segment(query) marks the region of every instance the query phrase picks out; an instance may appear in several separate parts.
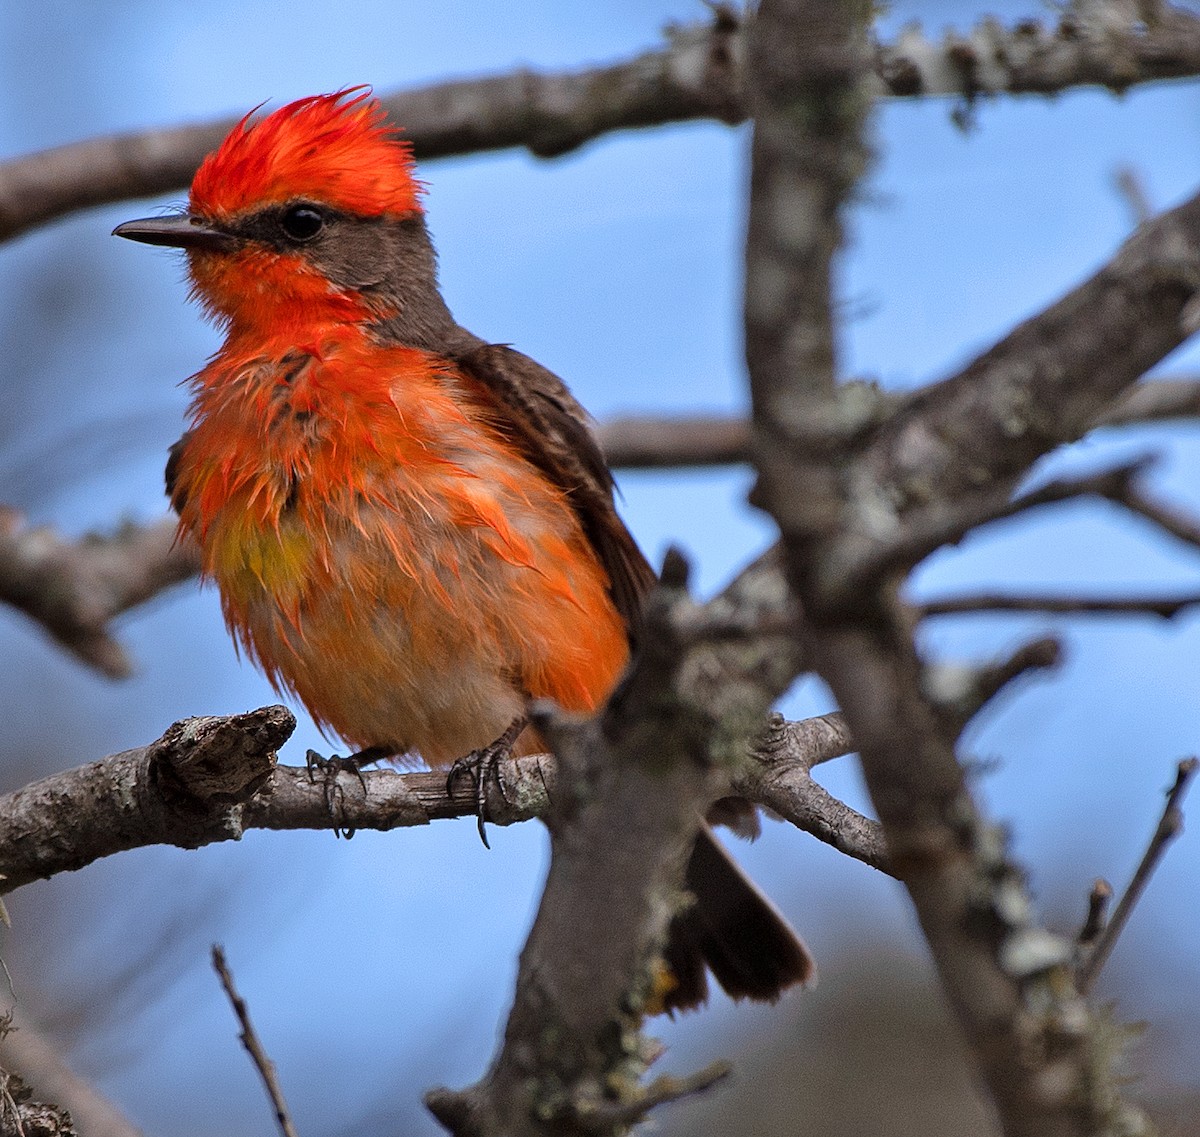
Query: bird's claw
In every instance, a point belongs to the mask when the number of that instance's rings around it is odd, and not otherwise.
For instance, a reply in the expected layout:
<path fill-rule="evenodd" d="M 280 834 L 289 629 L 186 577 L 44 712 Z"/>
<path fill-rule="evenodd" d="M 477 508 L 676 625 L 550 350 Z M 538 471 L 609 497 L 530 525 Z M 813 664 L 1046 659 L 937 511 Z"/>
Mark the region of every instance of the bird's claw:
<path fill-rule="evenodd" d="M 316 784 L 317 774 L 321 774 L 327 810 L 332 817 L 336 814 L 335 804 L 345 800 L 339 781 L 342 772 L 350 772 L 357 778 L 365 798 L 368 791 L 362 768 L 388 756 L 379 748 L 369 748 L 344 757 L 338 755 L 324 756 L 309 748 L 306 753 L 306 767 L 310 784 Z M 334 831 L 336 836 L 350 839 L 356 831 L 351 827 L 335 826 Z"/>
<path fill-rule="evenodd" d="M 446 782 L 447 794 L 453 798 L 455 782 L 465 774 L 470 780 L 476 797 L 477 829 L 484 847 L 490 849 L 485 826 L 488 819 L 487 796 L 489 781 L 494 781 L 502 797 L 507 801 L 504 784 L 500 776 L 500 763 L 510 756 L 515 740 L 526 724 L 525 719 L 514 721 L 494 742 L 454 761 L 448 772 Z"/>

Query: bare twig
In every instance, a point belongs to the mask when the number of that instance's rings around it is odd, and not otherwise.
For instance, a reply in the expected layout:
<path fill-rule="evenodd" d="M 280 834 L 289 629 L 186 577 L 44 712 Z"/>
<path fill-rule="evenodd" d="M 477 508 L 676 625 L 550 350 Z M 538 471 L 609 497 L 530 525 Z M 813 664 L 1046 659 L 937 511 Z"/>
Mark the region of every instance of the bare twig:
<path fill-rule="evenodd" d="M 1154 213 L 1141 175 L 1133 166 L 1121 165 L 1113 172 L 1113 180 L 1116 189 L 1129 208 L 1132 223 L 1136 227 L 1150 220 Z"/>
<path fill-rule="evenodd" d="M 1031 671 L 1056 667 L 1061 659 L 1061 645 L 1053 637 L 1043 637 L 1022 645 L 1002 658 L 984 665 L 929 664 L 925 667 L 922 681 L 925 695 L 937 709 L 953 723 L 956 735 L 990 700 L 1011 683 Z"/>
<path fill-rule="evenodd" d="M 1077 615 L 1150 615 L 1164 619 L 1171 619 L 1187 609 L 1200 605 L 1200 594 L 1187 594 L 1170 597 L 1092 597 L 1063 595 L 1059 596 L 981 592 L 948 597 L 941 597 L 914 605 L 914 610 L 921 618 L 957 614 L 975 614 L 1019 612 Z"/>
<path fill-rule="evenodd" d="M 1136 904 L 1143 894 L 1168 845 L 1179 835 L 1183 827 L 1182 800 L 1192 779 L 1200 767 L 1200 760 L 1193 757 L 1179 762 L 1175 781 L 1167 792 L 1164 809 L 1146 850 L 1128 886 L 1118 902 L 1108 923 L 1101 933 L 1079 969 L 1077 982 L 1082 993 L 1089 990 L 1107 961 Z"/>
<path fill-rule="evenodd" d="M 291 1120 L 274 1065 L 262 1045 L 253 1026 L 246 1003 L 237 992 L 221 946 L 213 945 L 211 952 L 212 965 L 219 978 L 240 1025 L 239 1037 L 261 1078 L 272 1106 L 278 1127 L 283 1137 L 298 1137 Z"/>
<path fill-rule="evenodd" d="M 749 423 L 741 418 L 718 416 L 695 416 L 686 418 L 622 417 L 598 424 L 596 434 L 610 465 L 614 467 L 653 469 L 733 464 L 748 461 Z"/>
<path fill-rule="evenodd" d="M 599 1103 L 577 1113 L 576 1121 L 584 1132 L 603 1132 L 619 1131 L 642 1120 L 651 1109 L 706 1092 L 728 1077 L 733 1069 L 728 1062 L 718 1061 L 690 1075 L 681 1077 L 665 1075 L 658 1078 L 629 1101 L 620 1103 Z"/>
<path fill-rule="evenodd" d="M 1122 492 L 1110 495 L 1115 502 L 1144 517 L 1172 536 L 1194 548 L 1200 548 L 1200 522 L 1168 503 L 1157 501 L 1141 487 L 1131 485 Z"/>
<path fill-rule="evenodd" d="M 1087 915 L 1077 937 L 1077 942 L 1080 948 L 1091 948 L 1105 928 L 1108 908 L 1113 895 L 1113 888 L 1105 879 L 1097 878 L 1089 891 Z"/>

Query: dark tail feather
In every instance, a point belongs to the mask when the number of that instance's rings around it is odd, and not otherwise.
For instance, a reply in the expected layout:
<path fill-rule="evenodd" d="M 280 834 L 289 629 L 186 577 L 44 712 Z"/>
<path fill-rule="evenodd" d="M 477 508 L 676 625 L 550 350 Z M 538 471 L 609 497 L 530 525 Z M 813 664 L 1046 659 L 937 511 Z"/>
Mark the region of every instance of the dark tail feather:
<path fill-rule="evenodd" d="M 703 1003 L 707 996 L 706 965 L 722 988 L 732 997 L 774 1002 L 791 985 L 809 983 L 815 976 L 815 964 L 802 940 L 760 890 L 745 876 L 706 824 L 699 832 L 686 871 L 686 887 L 695 897 L 695 903 L 673 920 L 664 957 L 676 984 L 665 999 L 665 1010 L 688 1009 Z"/>

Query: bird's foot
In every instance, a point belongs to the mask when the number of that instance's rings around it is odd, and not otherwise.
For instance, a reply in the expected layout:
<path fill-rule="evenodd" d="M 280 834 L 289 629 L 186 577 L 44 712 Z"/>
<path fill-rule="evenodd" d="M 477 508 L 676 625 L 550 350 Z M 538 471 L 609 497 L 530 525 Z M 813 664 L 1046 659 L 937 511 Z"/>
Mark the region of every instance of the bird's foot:
<path fill-rule="evenodd" d="M 489 782 L 494 782 L 504 798 L 505 790 L 499 772 L 500 763 L 510 757 L 514 743 L 528 721 L 523 717 L 516 720 L 493 742 L 455 761 L 447 774 L 446 787 L 448 793 L 452 798 L 456 781 L 465 774 L 470 780 L 475 793 L 478 833 L 485 848 L 490 848 L 486 833 L 487 809 L 487 793 Z"/>
<path fill-rule="evenodd" d="M 368 792 L 362 769 L 391 755 L 385 747 L 371 747 L 347 756 L 332 755 L 326 758 L 310 748 L 306 753 L 306 765 L 310 784 L 316 784 L 317 774 L 321 774 L 327 810 L 331 816 L 335 816 L 337 811 L 335 807 L 345 799 L 339 780 L 343 772 L 352 773 L 357 779 L 365 796 Z M 335 826 L 335 836 L 351 838 L 355 831 L 352 827 Z"/>

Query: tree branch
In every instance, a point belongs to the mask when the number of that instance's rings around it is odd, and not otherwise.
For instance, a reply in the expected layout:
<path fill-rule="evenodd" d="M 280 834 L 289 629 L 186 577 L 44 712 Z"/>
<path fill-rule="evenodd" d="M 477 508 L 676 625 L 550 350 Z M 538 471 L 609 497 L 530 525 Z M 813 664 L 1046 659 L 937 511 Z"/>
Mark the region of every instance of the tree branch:
<path fill-rule="evenodd" d="M 57 1106 L 33 1100 L 33 1093 L 19 1075 L 0 1070 L 0 1133 L 17 1137 L 79 1137 L 68 1112 Z"/>
<path fill-rule="evenodd" d="M 463 785 L 448 793 L 444 772 L 378 770 L 339 777 L 330 802 L 324 783 L 302 767 L 278 766 L 275 751 L 291 732 L 292 718 L 285 708 L 274 706 L 234 716 L 184 720 L 173 725 L 158 742 L 46 777 L 0 799 L 0 894 L 122 851 L 161 843 L 189 849 L 217 841 L 238 839 L 247 830 L 388 830 L 476 816 L 476 797 Z M 885 861 L 877 823 L 854 812 L 810 781 L 811 766 L 848 752 L 850 745 L 839 715 L 779 724 L 755 752 L 757 760 L 738 770 L 728 790 L 773 810 L 786 820 L 866 864 L 883 869 Z M 486 790 L 489 823 L 506 826 L 546 816 L 558 789 L 558 768 L 552 756 L 543 754 L 502 761 Z M 249 751 L 249 769 L 222 769 L 223 755 L 242 746 Z M 202 781 L 192 771 L 198 766 L 211 773 Z"/>
<path fill-rule="evenodd" d="M 750 461 L 750 424 L 746 419 L 733 416 L 710 415 L 681 417 L 625 416 L 599 423 L 595 431 L 611 467 L 618 468 L 652 469 L 717 466 L 744 463 Z M 1088 428 L 1121 427 L 1173 420 L 1200 418 L 1200 379 L 1182 376 L 1145 380 L 1128 389 L 1095 415 Z"/>
<path fill-rule="evenodd" d="M 1023 595 L 993 592 L 979 592 L 939 598 L 915 604 L 914 612 L 922 618 L 955 614 L 975 614 L 1017 612 L 1076 615 L 1149 615 L 1170 620 L 1185 610 L 1200 606 L 1200 593 L 1171 596 L 1092 597 L 1065 595 Z"/>
<path fill-rule="evenodd" d="M 1169 844 L 1183 831 L 1182 800 L 1200 765 L 1200 760 L 1193 757 L 1179 761 L 1174 782 L 1167 792 L 1163 812 L 1142 858 L 1125 892 L 1118 902 L 1110 920 L 1094 938 L 1094 943 L 1079 969 L 1078 982 L 1081 991 L 1088 992 L 1105 965 L 1137 902 L 1144 893 Z"/>
<path fill-rule="evenodd" d="M 15 1015 L 15 1021 L 0 1038 L 0 1068 L 18 1073 L 24 1083 L 42 1099 L 56 1103 L 56 1107 L 69 1112 L 73 1124 L 87 1137 L 143 1137 L 142 1132 L 93 1086 L 70 1069 L 54 1044 L 23 1015 Z M 0 1124 L 0 1132 L 6 1132 Z"/>
<path fill-rule="evenodd" d="M 465 1091 L 434 1090 L 425 1100 L 437 1119 L 457 1136 L 590 1133 L 618 1136 L 664 1096 L 662 1085 L 648 1091 L 639 1085 L 649 1060 L 640 1027 L 655 998 L 655 970 L 671 919 L 679 909 L 683 868 L 706 808 L 727 791 L 731 767 L 744 759 L 770 706 L 793 676 L 778 672 L 775 683 L 722 683 L 712 657 L 730 648 L 726 638 L 711 643 L 703 632 L 709 613 L 689 601 L 683 557 L 668 554 L 658 589 L 648 598 L 642 646 L 601 717 L 578 722 L 544 710 L 534 717 L 558 758 L 563 786 L 550 808 L 551 866 L 536 921 L 522 953 L 515 999 L 500 1051 L 483 1081 Z M 673 1088 L 683 1093 L 698 1084 L 693 1080 Z M 710 614 L 723 623 L 724 610 Z"/>
<path fill-rule="evenodd" d="M 109 536 L 88 535 L 77 542 L 65 541 L 49 528 L 26 528 L 17 512 L 0 507 L 0 598 L 37 622 L 59 643 L 83 662 L 111 678 L 124 678 L 132 673 L 132 665 L 124 649 L 112 636 L 108 626 L 114 617 L 196 574 L 198 563 L 193 547 L 175 541 L 175 523 L 167 518 L 148 527 L 126 524 Z"/>
<path fill-rule="evenodd" d="M 240 715 L 217 718 L 195 718 L 176 723 L 156 742 L 68 772 L 49 776 L 3 797 L 0 813 L 3 829 L 0 845 L 4 889 L 11 889 L 56 872 L 77 869 L 101 857 L 148 844 L 169 844 L 192 849 L 216 840 L 237 839 L 243 831 L 238 808 L 263 787 L 275 766 L 275 751 L 293 732 L 296 720 L 284 707 L 273 706 Z"/>
<path fill-rule="evenodd" d="M 221 945 L 212 945 L 211 961 L 240 1026 L 239 1037 L 263 1083 L 269 1099 L 282 1137 L 298 1137 L 278 1080 L 276 1069 L 261 1042 L 250 1018 L 247 1004 L 237 991 Z"/>
<path fill-rule="evenodd" d="M 885 571 L 846 579 L 846 570 L 871 552 L 903 545 L 907 512 L 923 517 L 930 532 L 966 497 L 1011 496 L 1013 481 L 1043 449 L 1081 429 L 1103 404 L 1150 365 L 1152 354 L 1178 342 L 1191 318 L 1184 316 L 1200 281 L 1199 201 L 1184 207 L 1186 216 L 1146 226 L 1098 280 L 1033 320 L 955 379 L 918 393 L 894 414 L 856 385 L 835 386 L 832 261 L 841 237 L 841 214 L 865 161 L 864 35 L 869 4 L 762 0 L 749 58 L 756 90 L 746 277 L 746 343 L 755 424 L 754 459 L 759 475 L 753 497 L 780 525 L 786 574 L 807 616 L 805 650 L 815 668 L 834 691 L 860 753 L 869 792 L 883 822 L 890 861 L 907 888 L 948 998 L 972 1047 L 1008 1135 L 1080 1137 L 1128 1130 L 1142 1118 L 1120 1101 L 1112 1071 L 1095 1061 L 1098 1027 L 1068 977 L 1073 947 L 1035 925 L 1020 868 L 1011 860 L 1002 832 L 981 816 L 954 751 L 964 718 L 961 707 L 948 706 L 913 640 L 913 619 L 897 595 L 911 560 L 894 557 Z M 977 694 L 982 698 L 1023 666 L 1051 659 L 1051 644 L 1034 647 L 995 671 Z M 1099 344 L 1061 340 L 1076 325 L 1086 323 Z M 1074 391 L 1080 369 L 1090 372 L 1088 391 Z M 1099 310 L 1084 312 L 1077 293 L 1086 291 Z M 927 542 L 912 542 L 907 555 L 915 559 Z M 1162 306 L 1161 320 L 1149 313 L 1151 302 Z"/>
<path fill-rule="evenodd" d="M 564 154 L 610 131 L 705 119 L 735 124 L 746 118 L 743 69 L 744 29 L 734 8 L 719 5 L 709 23 L 669 27 L 665 46 L 609 65 L 556 73 L 527 70 L 446 82 L 385 96 L 384 102 L 395 121 L 405 126 L 420 161 L 522 146 L 541 158 Z M 1090 23 L 1068 7 L 1056 25 L 1027 19 L 1008 29 L 988 19 L 964 35 L 949 32 L 937 43 L 912 26 L 891 43 L 874 47 L 872 95 L 902 97 L 945 95 L 973 101 L 984 95 L 1058 92 L 1080 85 L 1099 85 L 1121 92 L 1133 84 L 1200 75 L 1200 18 L 1183 9 L 1162 5 L 1155 20 L 1134 20 L 1130 5 L 1106 4 L 1109 19 Z M 0 241 L 85 207 L 178 191 L 186 187 L 202 157 L 219 143 L 237 119 L 230 118 L 208 123 L 127 133 L 70 144 L 0 163 Z"/>
<path fill-rule="evenodd" d="M 885 534 L 901 526 L 903 514 L 930 502 L 948 503 L 986 487 L 1010 490 L 1035 460 L 1059 445 L 1079 439 L 1106 413 L 1120 413 L 1121 399 L 1141 375 L 1196 331 L 1200 318 L 1200 194 L 1139 229 L 1106 266 L 1046 310 L 1029 319 L 954 376 L 916 392 L 870 439 L 861 465 L 877 491 L 859 507 L 872 510 L 870 528 L 865 517 L 854 521 L 858 530 Z"/>

